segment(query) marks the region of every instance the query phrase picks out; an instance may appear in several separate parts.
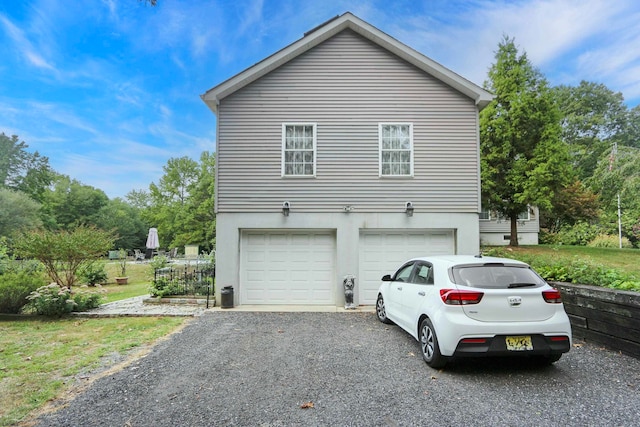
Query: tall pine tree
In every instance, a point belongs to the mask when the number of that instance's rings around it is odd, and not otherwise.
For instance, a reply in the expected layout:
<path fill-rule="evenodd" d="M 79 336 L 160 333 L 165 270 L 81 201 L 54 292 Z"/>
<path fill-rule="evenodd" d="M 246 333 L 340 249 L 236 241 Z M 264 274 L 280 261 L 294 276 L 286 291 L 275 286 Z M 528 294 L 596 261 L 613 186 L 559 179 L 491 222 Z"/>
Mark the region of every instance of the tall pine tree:
<path fill-rule="evenodd" d="M 512 38 L 504 37 L 497 50 L 494 63 L 490 68 L 485 88 L 495 94 L 495 99 L 480 114 L 481 175 L 482 181 L 483 206 L 509 219 L 511 224 L 510 246 L 518 246 L 517 228 L 518 215 L 533 206 L 549 208 L 556 192 L 568 184 L 571 176 L 567 146 L 562 141 L 559 114 L 545 78 L 530 62 L 525 53 L 520 54 Z"/>

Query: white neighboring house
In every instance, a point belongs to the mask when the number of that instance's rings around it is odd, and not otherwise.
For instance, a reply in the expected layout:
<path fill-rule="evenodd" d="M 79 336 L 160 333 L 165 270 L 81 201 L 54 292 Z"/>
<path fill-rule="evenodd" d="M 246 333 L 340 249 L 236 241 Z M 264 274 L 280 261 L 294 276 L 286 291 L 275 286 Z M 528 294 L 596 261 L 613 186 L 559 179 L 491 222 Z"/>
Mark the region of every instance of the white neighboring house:
<path fill-rule="evenodd" d="M 343 276 L 356 276 L 354 301 L 358 305 L 374 304 L 381 276 L 390 273 L 409 257 L 437 254 L 475 254 L 479 252 L 480 173 L 479 166 L 479 111 L 493 99 L 491 94 L 348 12 L 306 33 L 304 37 L 206 92 L 201 98 L 217 116 L 216 220 L 216 278 L 218 297 L 221 287 L 234 286 L 234 305 L 286 304 L 343 306 Z"/>
<path fill-rule="evenodd" d="M 503 218 L 494 211 L 484 210 L 480 214 L 480 241 L 481 245 L 493 246 L 508 245 L 510 241 L 511 227 L 511 223 L 509 218 Z M 537 245 L 540 228 L 539 225 L 539 211 L 537 207 L 529 207 L 527 211 L 519 215 L 517 228 L 518 242 L 521 245 Z"/>

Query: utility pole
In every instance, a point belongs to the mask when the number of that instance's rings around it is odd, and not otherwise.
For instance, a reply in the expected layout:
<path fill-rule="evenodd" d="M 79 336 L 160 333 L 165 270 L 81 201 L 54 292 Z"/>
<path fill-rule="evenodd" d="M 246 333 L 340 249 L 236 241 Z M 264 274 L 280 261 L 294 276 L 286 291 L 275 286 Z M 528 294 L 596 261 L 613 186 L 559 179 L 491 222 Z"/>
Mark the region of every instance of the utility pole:
<path fill-rule="evenodd" d="M 619 244 L 619 248 L 622 249 L 622 242 L 621 221 L 621 208 L 620 195 L 618 192 L 617 197 L 617 203 L 618 223 Z"/>
<path fill-rule="evenodd" d="M 619 248 L 622 249 L 622 237 L 621 214 L 621 201 L 620 194 L 618 191 L 617 196 L 617 204 L 618 226 Z M 614 161 L 617 153 L 617 142 L 615 142 L 611 153 L 609 165 L 609 170 L 611 173 L 613 166 Z"/>

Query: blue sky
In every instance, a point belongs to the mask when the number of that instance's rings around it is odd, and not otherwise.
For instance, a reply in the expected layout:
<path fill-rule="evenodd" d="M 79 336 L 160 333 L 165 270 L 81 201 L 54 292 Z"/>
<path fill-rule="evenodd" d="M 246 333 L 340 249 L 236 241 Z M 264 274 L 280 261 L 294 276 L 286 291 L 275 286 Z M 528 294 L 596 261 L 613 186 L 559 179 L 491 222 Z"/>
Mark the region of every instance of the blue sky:
<path fill-rule="evenodd" d="M 502 35 L 514 36 L 516 43 L 553 84 L 577 85 L 582 80 L 597 82 L 623 94 L 629 108 L 640 104 L 640 3 L 636 0 L 321 0 L 159 0 L 156 8 L 135 0 L 1 0 L 0 13 L 0 132 L 17 135 L 33 149 L 48 157 L 53 169 L 106 192 L 109 197 L 121 197 L 133 189 L 145 189 L 163 175 L 162 168 L 169 158 L 187 156 L 197 160 L 203 150 L 215 151 L 215 117 L 199 97 L 207 90 L 302 37 L 303 33 L 335 16 L 348 11 L 477 84 L 482 85 Z"/>

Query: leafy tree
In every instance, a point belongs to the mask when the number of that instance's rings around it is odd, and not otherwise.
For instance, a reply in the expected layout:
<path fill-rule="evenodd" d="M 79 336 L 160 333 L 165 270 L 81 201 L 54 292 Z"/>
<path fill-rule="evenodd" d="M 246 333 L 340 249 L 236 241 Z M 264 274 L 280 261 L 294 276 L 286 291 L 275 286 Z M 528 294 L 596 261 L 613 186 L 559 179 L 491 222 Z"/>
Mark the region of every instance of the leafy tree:
<path fill-rule="evenodd" d="M 215 155 L 206 151 L 201 154 L 200 161 L 199 178 L 191 190 L 190 197 L 187 202 L 186 217 L 186 230 L 177 236 L 178 240 L 188 243 L 198 244 L 203 249 L 210 251 L 215 248 L 215 232 L 216 222 L 214 206 L 215 172 Z"/>
<path fill-rule="evenodd" d="M 70 288 L 76 283 L 78 271 L 83 267 L 101 257 L 110 249 L 113 248 L 115 237 L 111 232 L 105 231 L 92 226 L 80 226 L 69 231 L 31 231 L 23 234 L 17 238 L 14 244 L 14 249 L 19 256 L 39 260 L 44 266 L 46 273 L 52 281 L 60 285 Z"/>
<path fill-rule="evenodd" d="M 111 200 L 98 211 L 95 217 L 95 222 L 96 226 L 104 230 L 113 230 L 117 236 L 114 247 L 131 249 L 144 247 L 146 235 L 148 228 L 140 215 L 140 210 L 130 205 L 119 197 Z"/>
<path fill-rule="evenodd" d="M 164 172 L 158 183 L 152 183 L 149 188 L 149 197 L 151 201 L 151 206 L 143 215 L 146 221 L 157 227 L 163 244 L 169 247 L 180 246 L 191 242 L 185 240 L 185 234 L 189 234 L 189 228 L 187 206 L 191 193 L 199 178 L 199 166 L 197 162 L 187 157 L 171 158 L 163 168 Z"/>
<path fill-rule="evenodd" d="M 168 248 L 182 246 L 186 244 L 197 244 L 207 250 L 211 250 L 215 245 L 215 215 L 214 211 L 215 155 L 206 151 L 201 154 L 199 163 L 187 157 L 170 159 L 163 169 L 165 173 L 157 183 L 152 183 L 147 191 L 140 190 L 128 193 L 126 197 L 129 203 L 140 210 L 140 215 L 145 222 L 157 228 L 159 233 L 162 245 Z"/>
<path fill-rule="evenodd" d="M 7 237 L 16 232 L 39 228 L 42 224 L 39 213 L 40 208 L 40 204 L 35 201 L 22 192 L 10 190 L 5 188 L 0 188 L 0 237 L 4 236 Z"/>
<path fill-rule="evenodd" d="M 20 141 L 16 135 L 9 137 L 3 133 L 0 133 L 0 188 L 6 188 L 24 192 L 36 201 L 42 201 L 42 195 L 46 188 L 50 185 L 53 178 L 53 173 L 49 165 L 47 157 L 40 156 L 39 152 L 31 153 L 27 151 L 28 146 L 24 141 Z"/>
<path fill-rule="evenodd" d="M 626 124 L 621 140 L 622 144 L 636 148 L 640 148 L 640 105 L 639 105 L 628 111 Z"/>
<path fill-rule="evenodd" d="M 551 209 L 545 211 L 541 211 L 540 226 L 553 233 L 558 232 L 562 227 L 571 226 L 577 223 L 584 222 L 595 222 L 599 217 L 600 213 L 598 196 L 590 190 L 580 181 L 574 181 L 573 183 L 562 189 L 557 192 L 553 200 Z"/>
<path fill-rule="evenodd" d="M 162 168 L 165 173 L 161 178 L 158 185 L 152 183 L 150 186 L 151 194 L 155 201 L 165 201 L 169 203 L 177 203 L 184 207 L 187 198 L 191 189 L 199 177 L 198 170 L 198 163 L 188 157 L 185 156 L 180 158 L 172 158 L 168 160 L 167 165 Z"/>
<path fill-rule="evenodd" d="M 141 211 L 151 208 L 152 203 L 151 197 L 149 192 L 144 190 L 132 190 L 126 194 L 125 198 L 129 205 Z"/>
<path fill-rule="evenodd" d="M 569 160 L 567 147 L 560 139 L 559 113 L 544 77 L 532 66 L 525 53 L 519 54 L 513 40 L 505 37 L 498 47 L 494 62 L 489 71 L 489 79 L 485 84 L 486 88 L 497 96 L 480 114 L 481 175 L 482 181 L 483 205 L 509 218 L 511 223 L 510 245 L 517 246 L 517 216 L 532 204 L 549 210 L 556 193 L 570 181 L 570 172 L 567 166 Z"/>
<path fill-rule="evenodd" d="M 637 196 L 640 192 L 640 148 L 625 146 L 618 146 L 616 154 L 611 151 L 602 158 L 592 176 L 588 180 L 588 185 L 599 193 L 603 213 L 600 219 L 601 224 L 607 234 L 618 234 L 618 219 L 617 215 L 618 195 L 620 195 L 622 211 L 622 232 L 632 243 L 637 244 L 640 237 L 634 231 L 640 223 L 640 200 Z"/>
<path fill-rule="evenodd" d="M 96 224 L 98 214 L 103 207 L 107 205 L 109 199 L 103 191 L 90 186 L 81 184 L 80 182 L 67 176 L 58 174 L 55 179 L 53 189 L 47 190 L 44 196 L 43 207 L 47 228 L 54 229 L 71 229 L 81 224 Z"/>
<path fill-rule="evenodd" d="M 624 99 L 621 93 L 615 93 L 602 84 L 583 81 L 577 87 L 565 86 L 559 86 L 553 89 L 562 117 L 562 137 L 569 146 L 572 158 L 572 163 L 577 172 L 579 179 L 583 180 L 593 175 L 598 162 L 602 157 L 612 146 L 615 140 L 621 140 L 621 135 L 627 124 L 627 108 L 624 103 Z"/>

